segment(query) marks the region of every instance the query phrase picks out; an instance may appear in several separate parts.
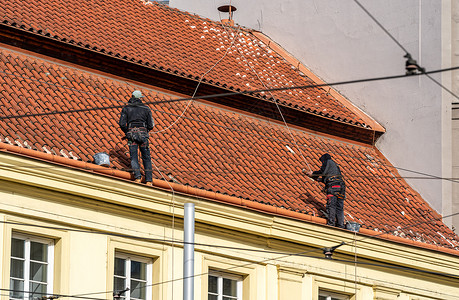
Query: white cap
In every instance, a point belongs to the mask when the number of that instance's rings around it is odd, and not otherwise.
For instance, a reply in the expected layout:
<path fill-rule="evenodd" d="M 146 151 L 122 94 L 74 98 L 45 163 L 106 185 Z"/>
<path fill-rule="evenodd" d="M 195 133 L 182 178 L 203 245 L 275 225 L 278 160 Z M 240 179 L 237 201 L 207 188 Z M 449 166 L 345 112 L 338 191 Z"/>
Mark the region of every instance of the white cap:
<path fill-rule="evenodd" d="M 136 98 L 140 98 L 144 97 L 141 92 L 140 90 L 135 90 L 132 94 L 132 96 Z"/>

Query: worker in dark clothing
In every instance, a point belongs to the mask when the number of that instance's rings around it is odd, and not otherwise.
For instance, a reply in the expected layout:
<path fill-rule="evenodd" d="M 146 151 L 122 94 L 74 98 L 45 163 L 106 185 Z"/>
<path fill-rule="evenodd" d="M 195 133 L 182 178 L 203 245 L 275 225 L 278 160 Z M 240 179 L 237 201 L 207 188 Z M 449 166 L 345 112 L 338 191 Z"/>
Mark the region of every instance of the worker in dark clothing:
<path fill-rule="evenodd" d="M 330 155 L 328 153 L 322 155 L 319 159 L 322 164 L 320 170 L 312 172 L 312 171 L 307 172 L 308 176 L 316 180 L 325 184 L 324 190 L 327 197 L 327 204 L 326 208 L 328 216 L 327 225 L 344 228 L 344 210 L 343 210 L 345 195 L 345 183 L 342 177 L 339 166 L 332 160 Z"/>
<path fill-rule="evenodd" d="M 135 90 L 133 93 L 126 106 L 122 108 L 119 124 L 120 128 L 126 135 L 128 143 L 132 170 L 134 174 L 135 182 L 141 183 L 141 175 L 138 157 L 138 151 L 140 148 L 140 151 L 145 171 L 145 180 L 147 185 L 152 185 L 152 169 L 151 156 L 149 146 L 149 131 L 153 130 L 154 122 L 150 108 L 143 104 L 141 99 L 143 96 L 140 90 Z"/>

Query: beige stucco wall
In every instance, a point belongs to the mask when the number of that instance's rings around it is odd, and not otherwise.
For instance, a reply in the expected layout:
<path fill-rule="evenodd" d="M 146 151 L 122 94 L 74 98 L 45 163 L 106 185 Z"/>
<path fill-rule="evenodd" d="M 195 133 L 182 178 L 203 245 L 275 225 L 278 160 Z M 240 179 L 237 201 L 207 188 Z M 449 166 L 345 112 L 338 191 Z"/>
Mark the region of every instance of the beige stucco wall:
<path fill-rule="evenodd" d="M 114 258 L 115 251 L 153 258 L 153 299 L 182 299 L 182 264 L 183 248 L 180 242 L 183 237 L 182 224 L 184 202 L 194 202 L 196 207 L 196 242 L 201 244 L 195 246 L 195 299 L 207 299 L 207 272 L 212 269 L 239 275 L 243 277 L 243 299 L 316 299 L 320 289 L 348 295 L 353 299 L 454 299 L 459 293 L 459 256 L 451 255 L 364 236 L 316 224 L 280 217 L 229 205 L 146 187 L 126 181 L 31 160 L 8 153 L 0 152 L 0 232 L 3 236 L 3 244 L 0 251 L 1 273 L 1 288 L 8 289 L 11 234 L 18 231 L 54 239 L 56 243 L 54 293 L 72 295 L 88 294 L 92 297 L 112 299 Z M 404 266 L 437 272 L 454 274 L 456 278 L 362 264 L 367 262 Z M 334 258 L 342 261 L 324 259 L 320 248 L 333 246 L 343 242 L 347 243 L 336 251 Z M 169 242 L 172 238 L 179 241 L 173 245 Z M 3 293 L 2 300 L 9 297 Z"/>

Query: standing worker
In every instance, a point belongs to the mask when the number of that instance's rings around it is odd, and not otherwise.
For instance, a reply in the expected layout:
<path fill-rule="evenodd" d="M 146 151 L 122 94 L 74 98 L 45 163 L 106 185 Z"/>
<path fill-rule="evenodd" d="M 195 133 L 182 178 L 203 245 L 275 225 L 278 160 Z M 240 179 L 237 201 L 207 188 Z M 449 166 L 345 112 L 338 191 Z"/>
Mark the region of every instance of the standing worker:
<path fill-rule="evenodd" d="M 339 166 L 332 160 L 330 155 L 326 153 L 319 158 L 322 164 L 320 170 L 312 172 L 312 171 L 307 172 L 308 176 L 316 180 L 325 184 L 324 190 L 327 197 L 327 204 L 326 209 L 328 216 L 327 225 L 334 226 L 341 228 L 344 228 L 344 209 L 343 211 L 345 195 L 345 183 L 342 177 Z"/>
<path fill-rule="evenodd" d="M 145 171 L 145 180 L 147 185 L 152 185 L 152 169 L 151 156 L 149 146 L 149 131 L 153 130 L 154 122 L 150 108 L 143 104 L 141 99 L 143 96 L 140 90 L 135 90 L 133 93 L 126 106 L 122 108 L 119 124 L 120 128 L 126 135 L 128 142 L 130 156 L 131 166 L 134 174 L 135 182 L 140 183 L 142 177 L 138 157 L 138 150 L 140 150 Z"/>

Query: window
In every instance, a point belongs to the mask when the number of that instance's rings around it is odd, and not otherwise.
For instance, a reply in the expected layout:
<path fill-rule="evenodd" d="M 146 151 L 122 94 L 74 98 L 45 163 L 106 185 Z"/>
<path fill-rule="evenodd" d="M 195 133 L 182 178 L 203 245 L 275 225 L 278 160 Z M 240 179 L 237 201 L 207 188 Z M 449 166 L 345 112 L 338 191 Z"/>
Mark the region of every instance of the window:
<path fill-rule="evenodd" d="M 208 278 L 208 300 L 242 300 L 242 276 L 233 275 L 214 271 L 210 271 Z"/>
<path fill-rule="evenodd" d="M 18 235 L 13 235 L 11 245 L 10 287 L 10 299 L 27 299 L 40 298 L 47 295 L 52 294 L 53 288 L 53 270 L 54 242 L 50 240 L 33 237 Z"/>
<path fill-rule="evenodd" d="M 319 300 L 348 300 L 350 299 L 349 296 L 337 294 L 325 291 L 320 291 L 319 294 Z"/>
<path fill-rule="evenodd" d="M 119 292 L 128 288 L 130 289 L 120 295 L 122 299 L 131 300 L 143 299 L 141 300 L 151 299 L 152 273 L 152 260 L 146 258 L 117 253 L 115 257 L 114 274 L 114 291 Z"/>

